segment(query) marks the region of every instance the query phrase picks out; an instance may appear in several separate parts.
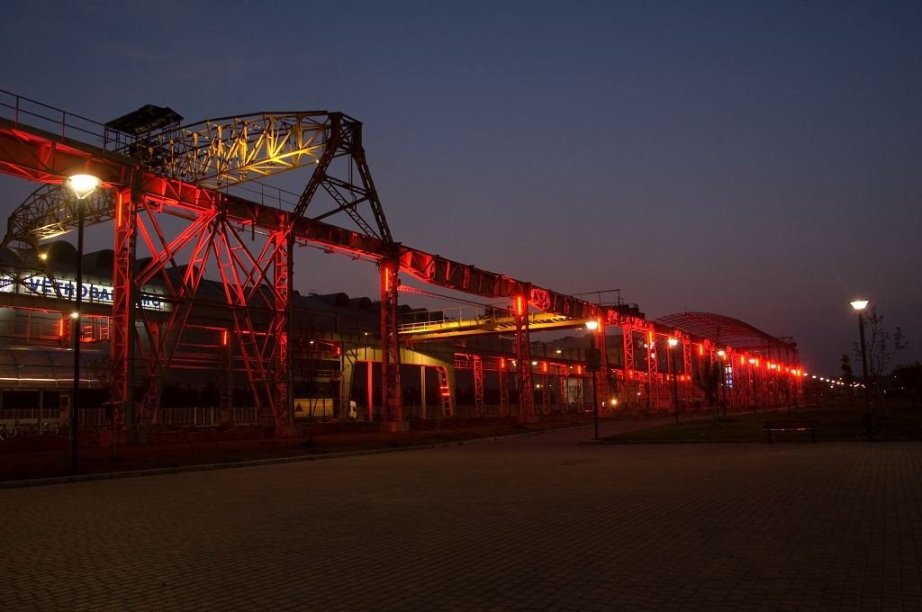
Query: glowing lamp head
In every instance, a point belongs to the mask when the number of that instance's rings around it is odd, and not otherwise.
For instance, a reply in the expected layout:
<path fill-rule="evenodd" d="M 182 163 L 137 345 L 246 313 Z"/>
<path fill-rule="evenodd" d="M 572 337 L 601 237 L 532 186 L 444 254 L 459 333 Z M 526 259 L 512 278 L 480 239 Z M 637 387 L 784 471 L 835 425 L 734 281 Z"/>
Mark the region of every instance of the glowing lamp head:
<path fill-rule="evenodd" d="M 857 299 L 850 302 L 850 304 L 854 310 L 860 312 L 864 310 L 867 306 L 869 302 L 866 300 L 861 299 Z"/>
<path fill-rule="evenodd" d="M 93 175 L 85 174 L 77 174 L 68 178 L 66 182 L 67 187 L 71 190 L 78 199 L 83 199 L 87 197 L 101 185 L 101 180 Z"/>
<path fill-rule="evenodd" d="M 594 331 L 598 329 L 599 328 L 599 324 L 598 320 L 593 319 L 585 321 L 585 325 L 586 329 L 590 331 Z"/>
<path fill-rule="evenodd" d="M 48 258 L 48 254 L 45 252 L 43 252 L 38 254 L 38 256 L 41 261 L 46 261 Z"/>
<path fill-rule="evenodd" d="M 668 344 L 670 348 L 673 348 L 677 346 L 679 342 L 677 338 L 673 337 L 669 337 L 667 341 Z"/>
<path fill-rule="evenodd" d="M 717 352 L 717 356 L 722 359 L 726 357 L 726 351 L 724 350 L 718 350 Z"/>
<path fill-rule="evenodd" d="M 80 314 L 78 311 L 74 311 L 70 313 L 70 318 L 75 320 L 80 318 Z"/>

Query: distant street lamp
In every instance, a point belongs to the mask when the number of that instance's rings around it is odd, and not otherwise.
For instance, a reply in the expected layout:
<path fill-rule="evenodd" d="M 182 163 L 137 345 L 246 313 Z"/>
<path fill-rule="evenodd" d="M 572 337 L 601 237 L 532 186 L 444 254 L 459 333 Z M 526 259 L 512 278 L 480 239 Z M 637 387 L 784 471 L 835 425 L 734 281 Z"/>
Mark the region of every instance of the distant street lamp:
<path fill-rule="evenodd" d="M 678 344 L 678 339 L 674 337 L 669 337 L 667 341 L 670 350 L 669 361 L 671 365 L 671 370 L 673 381 L 673 396 L 674 408 L 675 422 L 679 424 L 679 404 L 678 395 L 677 372 L 675 357 L 675 349 Z"/>
<path fill-rule="evenodd" d="M 587 355 L 587 366 L 592 370 L 592 395 L 593 409 L 594 439 L 598 441 L 599 437 L 598 408 L 598 373 L 600 356 L 596 347 L 595 336 L 599 326 L 598 320 L 591 319 L 585 322 L 586 329 L 590 332 L 590 354 Z"/>
<path fill-rule="evenodd" d="M 868 300 L 858 299 L 850 302 L 853 309 L 857 312 L 859 328 L 859 334 L 862 358 L 862 368 L 864 391 L 864 419 L 867 439 L 872 440 L 874 433 L 872 415 L 870 406 L 868 370 L 867 365 L 867 355 L 865 337 L 863 312 L 868 304 Z"/>
<path fill-rule="evenodd" d="M 73 386 L 71 402 L 71 474 L 76 474 L 78 470 L 77 447 L 80 381 L 81 314 L 83 285 L 82 270 L 82 261 L 84 245 L 85 208 L 81 202 L 100 186 L 101 182 L 97 177 L 85 174 L 78 174 L 70 177 L 65 184 L 75 196 L 78 222 L 75 298 L 74 310 L 71 314 L 73 330 Z"/>

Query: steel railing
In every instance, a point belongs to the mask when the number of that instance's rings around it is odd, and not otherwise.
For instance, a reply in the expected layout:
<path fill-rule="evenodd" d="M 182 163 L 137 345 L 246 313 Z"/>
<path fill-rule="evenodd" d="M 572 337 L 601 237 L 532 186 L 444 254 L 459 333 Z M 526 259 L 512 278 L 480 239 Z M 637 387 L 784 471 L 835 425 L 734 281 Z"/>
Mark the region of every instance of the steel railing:
<path fill-rule="evenodd" d="M 18 125 L 23 124 L 33 128 L 37 128 L 58 136 L 62 141 L 66 139 L 90 143 L 103 148 L 106 143 L 106 126 L 97 121 L 47 105 L 32 99 L 4 90 L 0 89 L 0 115 Z"/>

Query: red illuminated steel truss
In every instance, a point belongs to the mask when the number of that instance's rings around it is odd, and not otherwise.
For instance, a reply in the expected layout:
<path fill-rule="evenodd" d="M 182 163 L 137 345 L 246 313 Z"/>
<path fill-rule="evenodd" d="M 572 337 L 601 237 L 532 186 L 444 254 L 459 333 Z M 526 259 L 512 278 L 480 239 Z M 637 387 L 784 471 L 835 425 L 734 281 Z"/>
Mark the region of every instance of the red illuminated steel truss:
<path fill-rule="evenodd" d="M 74 204 L 59 187 L 71 174 L 88 173 L 100 178 L 106 188 L 92 198 L 87 215 L 89 223 L 114 220 L 114 302 L 112 313 L 113 402 L 118 410 L 129 409 L 135 355 L 146 365 L 145 391 L 138 417 L 140 422 L 156 420 L 162 383 L 191 314 L 195 308 L 218 308 L 226 313 L 227 326 L 220 333 L 233 339 L 262 419 L 282 432 L 291 426 L 290 311 L 294 273 L 292 250 L 302 243 L 377 261 L 380 273 L 382 366 L 382 403 L 386 420 L 401 420 L 400 359 L 397 325 L 398 273 L 403 272 L 423 282 L 487 298 L 509 299 L 515 324 L 515 351 L 520 403 L 518 418 L 529 421 L 535 415 L 529 335 L 529 309 L 566 316 L 576 321 L 599 320 L 603 345 L 606 325 L 624 328 L 625 382 L 638 374 L 634 334 L 643 334 L 648 390 L 654 386 L 658 377 L 656 350 L 658 332 L 653 325 L 616 307 L 602 306 L 393 242 L 361 144 L 361 123 L 339 112 L 267 113 L 211 120 L 183 127 L 175 125 L 127 134 L 0 91 L 0 108 L 7 116 L 0 119 L 0 171 L 46 184 L 12 215 L 6 240 L 31 243 L 75 228 Z M 260 186 L 246 198 L 228 188 L 244 186 L 254 179 L 303 166 L 313 170 L 304 192 L 288 206 L 283 193 Z M 156 281 L 164 289 L 168 312 L 152 313 L 138 307 L 142 288 Z M 224 295 L 201 295 L 205 270 L 217 270 Z M 501 411 L 508 410 L 507 360 L 500 360 Z M 349 217 L 356 230 L 328 224 L 326 219 L 335 215 Z M 96 130 L 102 132 L 103 148 L 81 141 Z M 603 394 L 608 397 L 609 367 L 603 350 Z M 134 337 L 135 321 L 141 319 L 148 341 Z M 691 371 L 691 348 L 683 353 L 683 372 Z M 475 368 L 479 399 L 482 404 L 482 370 Z M 138 263 L 139 242 L 150 257 Z M 796 363 L 796 352 L 785 355 L 786 363 Z M 667 327 L 681 327 L 670 319 Z"/>

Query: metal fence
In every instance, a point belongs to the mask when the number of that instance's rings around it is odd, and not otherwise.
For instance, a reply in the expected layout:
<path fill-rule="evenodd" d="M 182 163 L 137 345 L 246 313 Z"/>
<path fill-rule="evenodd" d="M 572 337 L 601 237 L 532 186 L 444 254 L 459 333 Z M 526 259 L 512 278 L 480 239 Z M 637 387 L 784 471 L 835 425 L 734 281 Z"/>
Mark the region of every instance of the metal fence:
<path fill-rule="evenodd" d="M 159 424 L 167 426 L 178 427 L 199 427 L 203 428 L 214 427 L 223 424 L 220 408 L 212 406 L 206 407 L 187 407 L 175 408 L 161 407 L 159 414 Z M 258 423 L 258 413 L 256 407 L 245 406 L 241 407 L 234 407 L 232 421 L 233 425 L 252 425 Z"/>
<path fill-rule="evenodd" d="M 161 408 L 159 412 L 159 421 L 161 425 L 172 426 L 212 427 L 220 424 L 220 409 L 213 407 L 185 407 L 181 408 Z"/>

